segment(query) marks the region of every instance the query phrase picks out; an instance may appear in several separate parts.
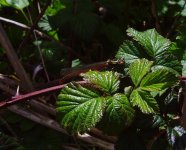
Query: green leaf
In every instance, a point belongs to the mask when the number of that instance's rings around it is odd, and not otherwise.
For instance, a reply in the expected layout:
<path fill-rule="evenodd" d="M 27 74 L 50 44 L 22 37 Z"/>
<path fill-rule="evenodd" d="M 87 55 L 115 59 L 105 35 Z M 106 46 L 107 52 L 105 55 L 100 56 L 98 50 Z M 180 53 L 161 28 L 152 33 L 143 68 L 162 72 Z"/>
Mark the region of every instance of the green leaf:
<path fill-rule="evenodd" d="M 179 126 L 175 126 L 174 128 L 168 127 L 167 130 L 167 136 L 169 144 L 173 146 L 178 138 L 179 138 L 184 134 L 186 134 L 186 131 L 183 127 Z"/>
<path fill-rule="evenodd" d="M 52 28 L 49 22 L 49 19 L 45 14 L 40 20 L 38 23 L 38 25 L 43 31 L 47 31 L 48 32 L 52 30 Z"/>
<path fill-rule="evenodd" d="M 145 129 L 149 129 L 158 128 L 162 126 L 166 125 L 165 122 L 165 121 L 160 115 L 144 114 L 138 114 L 136 118 L 135 117 L 135 121 L 134 123 L 136 127 L 144 130 Z"/>
<path fill-rule="evenodd" d="M 103 91 L 110 93 L 112 93 L 116 92 L 119 87 L 119 74 L 115 72 L 115 73 L 111 71 L 97 72 L 99 71 L 89 71 L 89 72 L 82 74 L 81 74 L 84 78 L 86 80 L 90 81 L 90 82 L 95 84 L 99 86 Z"/>
<path fill-rule="evenodd" d="M 128 64 L 132 63 L 133 62 L 137 59 L 142 58 L 142 55 L 140 51 L 139 52 L 139 47 L 136 46 L 133 42 L 129 41 L 125 41 L 120 47 L 116 55 L 117 60 L 118 59 L 122 59 Z"/>
<path fill-rule="evenodd" d="M 102 117 L 105 106 L 105 99 L 104 97 L 100 97 L 100 95 L 86 88 L 85 88 L 78 84 L 73 84 L 71 83 L 62 90 L 61 94 L 59 94 L 57 104 L 57 111 L 63 114 L 61 117 L 61 122 L 62 126 L 68 130 L 73 133 L 77 133 L 78 132 L 83 133 L 85 132 L 96 125 L 96 124 L 101 118 Z"/>
<path fill-rule="evenodd" d="M 6 2 L 5 0 L 3 4 L 7 3 L 6 4 L 6 6 L 8 6 L 21 10 L 29 5 L 29 1 L 27 0 L 6 0 Z"/>
<path fill-rule="evenodd" d="M 108 121 L 113 121 L 119 124 L 123 123 L 124 122 L 126 123 L 124 124 L 130 125 L 132 122 L 134 118 L 134 110 L 131 106 L 129 102 L 127 97 L 123 94 L 120 94 L 118 93 L 114 95 L 113 96 L 108 98 L 107 101 L 106 115 L 108 119 Z"/>
<path fill-rule="evenodd" d="M 152 61 L 148 61 L 147 59 L 140 59 L 142 60 L 137 60 L 130 65 L 129 68 L 129 74 L 132 80 L 136 87 L 137 86 L 138 86 L 142 79 L 149 71 L 153 63 Z"/>
<path fill-rule="evenodd" d="M 165 53 L 165 54 L 160 55 L 157 57 L 155 57 L 155 64 L 152 69 L 152 70 L 161 69 L 159 68 L 164 69 L 165 69 L 173 73 L 178 76 L 180 76 L 181 72 L 181 68 L 182 68 L 180 63 L 175 56 L 169 53 Z"/>
<path fill-rule="evenodd" d="M 48 7 L 45 13 L 46 15 L 51 16 L 55 15 L 56 14 L 61 10 L 65 8 L 65 5 L 61 3 L 61 0 L 56 0 L 52 2 L 51 6 Z"/>
<path fill-rule="evenodd" d="M 174 85 L 177 81 L 177 77 L 172 73 L 164 69 L 159 69 L 161 70 L 158 70 L 154 72 L 150 73 L 145 77 L 143 79 L 141 82 L 140 87 L 141 89 L 149 91 L 160 91 L 166 89 L 164 88 L 168 88 Z"/>
<path fill-rule="evenodd" d="M 0 149 L 3 150 L 9 150 L 7 149 L 14 150 L 12 149 L 17 150 L 25 150 L 25 149 L 19 142 L 18 144 L 19 141 L 17 139 L 7 135 L 0 131 L 0 141 L 1 145 L 0 143 Z"/>
<path fill-rule="evenodd" d="M 182 76 L 186 76 L 186 60 L 182 60 L 181 63 L 183 67 L 182 68 Z"/>
<path fill-rule="evenodd" d="M 158 32 L 154 29 L 150 29 L 143 32 L 140 32 L 132 28 L 128 28 L 130 29 L 127 29 L 127 32 L 129 36 L 131 36 L 143 46 L 148 54 L 151 56 L 155 56 L 159 55 L 163 53 L 169 48 L 171 43 L 170 40 L 169 40 L 158 34 Z"/>
<path fill-rule="evenodd" d="M 155 99 L 151 96 L 149 92 L 141 90 L 142 89 L 136 89 L 135 91 L 134 89 L 130 97 L 132 105 L 134 106 L 138 106 L 141 110 L 143 113 L 147 113 L 147 114 L 151 113 L 155 113 L 159 110 L 158 105 Z"/>

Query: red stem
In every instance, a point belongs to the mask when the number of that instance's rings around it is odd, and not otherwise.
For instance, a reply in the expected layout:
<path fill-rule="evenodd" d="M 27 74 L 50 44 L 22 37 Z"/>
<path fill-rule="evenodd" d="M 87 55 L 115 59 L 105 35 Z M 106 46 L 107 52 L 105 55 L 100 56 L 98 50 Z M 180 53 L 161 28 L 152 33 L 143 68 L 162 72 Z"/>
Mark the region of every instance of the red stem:
<path fill-rule="evenodd" d="M 180 76 L 179 79 L 182 80 L 186 80 L 186 76 Z"/>
<path fill-rule="evenodd" d="M 51 87 L 36 91 L 21 95 L 19 95 L 9 100 L 4 101 L 0 102 L 0 108 L 5 107 L 22 102 L 26 100 L 31 99 L 35 97 L 40 96 L 44 94 L 57 91 L 65 87 L 68 84 L 61 84 L 63 85 L 59 85 Z M 80 81 L 78 82 L 75 83 L 83 84 L 87 84 L 87 81 Z"/>
<path fill-rule="evenodd" d="M 111 64 L 119 64 L 121 65 L 125 63 L 122 61 L 114 61 L 108 60 L 108 61 L 96 63 L 95 64 L 87 65 L 83 67 L 77 68 L 72 68 L 73 70 L 68 74 L 61 79 L 59 80 L 53 81 L 54 84 L 58 84 L 56 86 L 52 86 L 48 88 L 46 88 L 36 91 L 14 97 L 12 99 L 0 102 L 0 108 L 9 106 L 26 100 L 31 99 L 38 96 L 48 93 L 57 91 L 65 87 L 68 84 L 63 84 L 65 83 L 70 79 L 72 79 L 72 77 L 76 77 L 79 76 L 80 73 L 82 73 L 86 72 L 90 70 L 100 70 L 106 67 Z M 87 83 L 87 81 L 80 81 L 76 83 L 83 84 Z"/>

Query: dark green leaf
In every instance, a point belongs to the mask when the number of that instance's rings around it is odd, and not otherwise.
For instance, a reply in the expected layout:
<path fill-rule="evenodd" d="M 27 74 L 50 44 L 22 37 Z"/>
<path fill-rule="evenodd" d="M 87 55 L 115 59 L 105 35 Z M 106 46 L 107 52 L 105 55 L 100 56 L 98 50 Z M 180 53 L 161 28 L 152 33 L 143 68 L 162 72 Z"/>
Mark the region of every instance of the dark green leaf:
<path fill-rule="evenodd" d="M 136 118 L 135 117 L 135 121 L 134 123 L 137 128 L 144 129 L 150 129 L 157 128 L 161 126 L 164 126 L 165 125 L 165 121 L 164 120 L 160 115 L 144 114 L 138 114 Z"/>
<path fill-rule="evenodd" d="M 116 55 L 116 58 L 119 59 L 123 59 L 127 64 L 131 64 L 133 62 L 137 59 L 143 58 L 142 57 L 142 55 L 139 50 L 139 46 L 138 48 L 133 42 L 129 41 L 125 41 L 120 47 Z"/>
<path fill-rule="evenodd" d="M 132 28 L 128 28 L 130 29 L 127 29 L 127 32 L 129 36 L 131 36 L 143 46 L 148 54 L 151 56 L 156 56 L 161 54 L 165 52 L 165 50 L 167 50 L 170 46 L 171 42 L 167 39 L 158 34 L 158 32 L 154 29 L 150 29 L 143 32 L 140 32 Z"/>
<path fill-rule="evenodd" d="M 182 136 L 184 134 L 186 134 L 186 131 L 183 127 L 179 126 L 175 126 L 174 128 L 168 127 L 167 130 L 167 136 L 169 143 L 169 144 L 173 146 L 178 138 Z"/>
<path fill-rule="evenodd" d="M 64 88 L 61 93 L 58 97 L 57 107 L 57 111 L 63 114 L 61 121 L 62 126 L 68 130 L 73 133 L 77 133 L 78 132 L 83 133 L 95 126 L 95 125 L 101 118 L 102 117 L 105 106 L 105 99 L 94 92 L 77 84 L 70 84 Z"/>
<path fill-rule="evenodd" d="M 134 106 L 138 106 L 143 113 L 147 113 L 147 114 L 151 113 L 155 113 L 159 110 L 158 105 L 155 99 L 151 96 L 149 92 L 141 90 L 142 89 L 136 89 L 135 91 L 134 89 L 130 97 L 132 105 Z"/>
<path fill-rule="evenodd" d="M 166 54 L 159 55 L 159 56 L 154 58 L 155 60 L 155 67 L 154 65 L 152 69 L 154 70 L 161 69 L 159 68 L 164 69 L 165 69 L 169 71 L 170 72 L 174 73 L 175 75 L 180 76 L 181 72 L 181 65 L 177 58 L 173 55 L 169 53 L 164 53 Z"/>
<path fill-rule="evenodd" d="M 3 150 L 25 150 L 25 148 L 20 144 L 19 144 L 17 139 L 4 134 L 5 133 L 0 132 L 0 149 Z"/>
<path fill-rule="evenodd" d="M 140 84 L 140 83 L 143 77 L 149 72 L 151 67 L 153 63 L 152 61 L 148 61 L 147 59 L 140 59 L 142 60 L 137 60 L 130 65 L 129 68 L 129 74 L 132 80 L 136 87 L 137 86 Z"/>
<path fill-rule="evenodd" d="M 160 91 L 166 89 L 164 88 L 168 88 L 175 84 L 176 84 L 177 80 L 177 77 L 173 74 L 164 69 L 159 69 L 161 70 L 158 70 L 154 72 L 150 73 L 145 77 L 143 79 L 141 82 L 140 87 L 141 89 L 149 91 Z"/>
<path fill-rule="evenodd" d="M 96 71 L 90 71 L 81 75 L 84 77 L 85 80 L 91 81 L 90 82 L 95 84 L 99 86 L 103 91 L 107 92 L 112 93 L 116 92 L 119 87 L 119 74 L 115 72 L 115 73 L 111 71 L 100 72 Z"/>

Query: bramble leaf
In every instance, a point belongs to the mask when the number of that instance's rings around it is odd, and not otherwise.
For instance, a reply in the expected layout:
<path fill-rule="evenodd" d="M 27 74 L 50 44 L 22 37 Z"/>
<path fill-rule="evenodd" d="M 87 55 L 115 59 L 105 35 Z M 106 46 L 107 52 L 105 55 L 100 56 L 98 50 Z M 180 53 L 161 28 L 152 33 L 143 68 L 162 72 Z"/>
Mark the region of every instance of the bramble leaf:
<path fill-rule="evenodd" d="M 100 96 L 100 95 L 78 84 L 73 84 L 71 83 L 62 90 L 61 94 L 59 94 L 58 98 L 57 107 L 57 111 L 63 114 L 61 117 L 61 122 L 62 126 L 68 130 L 73 133 L 77 133 L 78 132 L 83 133 L 85 132 L 96 125 L 96 124 L 101 118 L 102 117 L 105 106 L 105 98 Z"/>
<path fill-rule="evenodd" d="M 141 90 L 142 89 L 135 89 L 137 90 L 133 90 L 133 92 L 132 92 L 130 97 L 132 105 L 134 106 L 138 106 L 143 113 L 147 113 L 147 114 L 151 113 L 155 113 L 159 110 L 158 105 L 155 99 L 151 96 L 149 92 Z"/>
<path fill-rule="evenodd" d="M 84 77 L 84 80 L 87 80 L 97 85 L 104 91 L 109 93 L 113 93 L 116 92 L 119 87 L 119 74 L 115 72 L 109 71 L 102 72 L 94 71 L 90 71 L 88 72 L 80 75 Z"/>
<path fill-rule="evenodd" d="M 125 41 L 120 47 L 116 55 L 117 60 L 118 59 L 122 59 L 125 60 L 126 63 L 129 64 L 133 62 L 137 59 L 143 58 L 142 57 L 142 55 L 139 50 L 137 46 L 136 48 L 136 44 L 135 46 L 134 43 L 130 41 Z"/>
<path fill-rule="evenodd" d="M 173 85 L 177 82 L 177 77 L 172 73 L 164 69 L 160 69 L 156 71 L 148 74 L 146 77 L 145 76 L 141 82 L 140 87 L 140 88 L 144 90 L 151 91 L 160 91 L 166 89 L 164 88 L 168 88 Z"/>
<path fill-rule="evenodd" d="M 120 94 L 118 93 L 113 96 L 108 98 L 107 101 L 106 115 L 108 119 L 108 121 L 113 121 L 119 124 L 125 122 L 125 124 L 130 125 L 134 118 L 134 109 L 132 108 L 130 103 L 129 102 L 127 97 L 123 94 Z"/>
<path fill-rule="evenodd" d="M 169 40 L 165 38 L 159 34 L 158 33 L 155 29 L 150 29 L 143 32 L 140 32 L 132 28 L 128 28 L 127 31 L 128 35 L 132 37 L 142 45 L 145 49 L 147 53 L 151 56 L 155 56 L 159 55 L 163 53 L 169 48 L 171 43 L 170 40 Z"/>
<path fill-rule="evenodd" d="M 142 79 L 149 71 L 153 63 L 152 61 L 148 61 L 147 59 L 139 59 L 141 60 L 137 60 L 130 65 L 129 68 L 129 74 L 135 86 L 138 86 L 140 83 Z"/>

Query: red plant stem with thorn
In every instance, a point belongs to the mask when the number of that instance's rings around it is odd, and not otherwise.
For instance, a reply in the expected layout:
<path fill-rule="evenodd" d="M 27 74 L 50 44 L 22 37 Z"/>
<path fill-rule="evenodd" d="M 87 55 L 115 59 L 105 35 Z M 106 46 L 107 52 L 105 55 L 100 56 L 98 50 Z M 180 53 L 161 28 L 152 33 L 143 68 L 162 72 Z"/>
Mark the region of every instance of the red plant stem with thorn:
<path fill-rule="evenodd" d="M 32 92 L 31 92 L 27 94 L 16 96 L 16 97 L 9 100 L 4 101 L 0 102 L 0 108 L 5 107 L 22 102 L 26 100 L 31 99 L 35 97 L 40 96 L 44 94 L 57 91 L 65 87 L 68 84 L 61 84 L 63 85 L 52 86 L 54 87 L 47 88 L 40 90 Z M 89 82 L 85 81 L 80 81 L 75 83 L 83 84 L 87 84 Z"/>
<path fill-rule="evenodd" d="M 5 107 L 22 102 L 26 100 L 31 99 L 35 97 L 40 96 L 44 94 L 54 92 L 59 90 L 65 87 L 68 84 L 62 84 L 73 77 L 75 77 L 82 73 L 86 72 L 90 70 L 100 70 L 106 67 L 110 64 L 120 64 L 120 65 L 124 63 L 123 61 L 115 61 L 107 60 L 109 61 L 97 63 L 93 65 L 88 65 L 83 69 L 81 68 L 71 72 L 71 73 L 68 74 L 60 80 L 58 80 L 58 82 L 55 81 L 58 85 L 47 88 L 32 92 L 14 97 L 12 99 L 0 102 L 0 108 Z M 79 81 L 75 83 L 83 84 L 87 84 L 89 82 L 85 81 Z"/>

